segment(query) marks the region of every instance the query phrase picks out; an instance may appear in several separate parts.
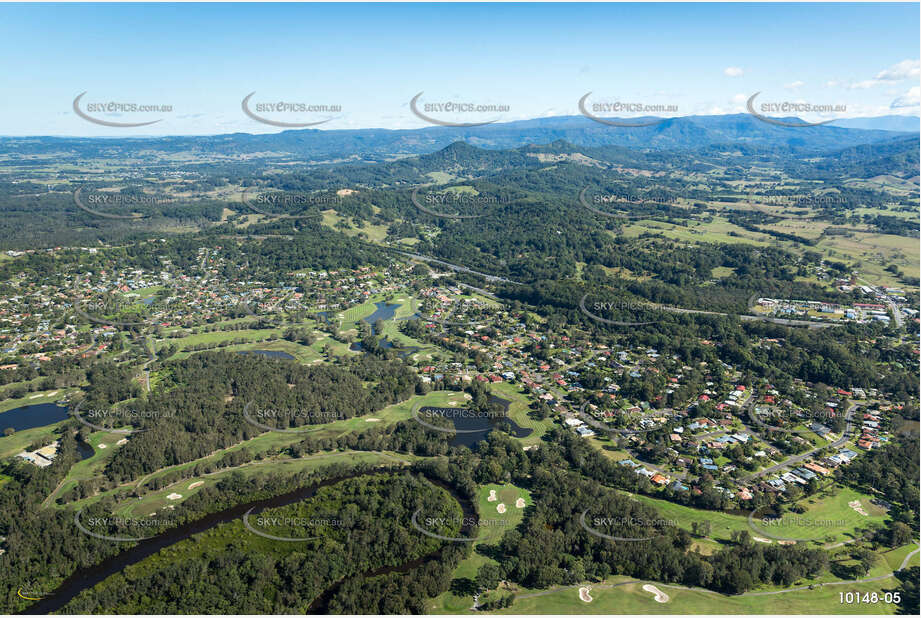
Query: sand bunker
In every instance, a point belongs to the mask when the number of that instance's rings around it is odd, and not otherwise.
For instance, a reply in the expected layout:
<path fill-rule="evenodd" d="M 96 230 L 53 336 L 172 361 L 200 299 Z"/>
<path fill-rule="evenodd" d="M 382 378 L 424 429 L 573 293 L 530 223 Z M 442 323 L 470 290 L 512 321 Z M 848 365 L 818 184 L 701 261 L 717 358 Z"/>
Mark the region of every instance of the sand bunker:
<path fill-rule="evenodd" d="M 524 508 L 526 505 L 525 500 L 522 498 L 518 498 L 515 504 L 516 508 Z"/>
<path fill-rule="evenodd" d="M 848 506 L 858 513 L 864 516 L 868 516 L 868 514 L 863 508 L 859 500 L 855 500 L 848 503 Z"/>
<path fill-rule="evenodd" d="M 669 601 L 669 596 L 663 592 L 655 586 L 650 584 L 646 584 L 641 587 L 645 591 L 653 593 L 655 595 L 654 600 L 660 603 L 665 603 Z"/>
<path fill-rule="evenodd" d="M 366 421 L 364 422 L 379 422 L 382 420 L 378 418 L 369 418 L 364 420 Z"/>
<path fill-rule="evenodd" d="M 494 490 L 490 490 L 489 495 L 486 500 L 492 502 L 497 500 L 496 491 Z"/>
<path fill-rule="evenodd" d="M 579 587 L 579 598 L 584 602 L 588 603 L 592 602 L 593 599 L 590 594 L 591 587 Z"/>
<path fill-rule="evenodd" d="M 128 439 L 126 438 L 121 438 L 116 444 L 120 446 L 128 443 Z"/>
<path fill-rule="evenodd" d="M 497 512 L 501 514 L 505 513 L 507 509 L 505 503 L 501 503 L 497 505 Z"/>
<path fill-rule="evenodd" d="M 101 442 L 98 446 L 98 448 L 103 449 L 107 448 L 107 445 L 102 443 Z"/>
<path fill-rule="evenodd" d="M 169 494 L 166 498 L 169 500 L 176 500 L 182 498 L 182 495 L 174 492 L 174 493 Z"/>
<path fill-rule="evenodd" d="M 756 536 L 752 536 L 753 540 L 764 543 L 772 543 L 772 541 L 768 539 L 762 537 Z"/>
<path fill-rule="evenodd" d="M 190 490 L 200 486 L 204 484 L 204 481 L 196 481 L 189 485 L 188 488 Z"/>

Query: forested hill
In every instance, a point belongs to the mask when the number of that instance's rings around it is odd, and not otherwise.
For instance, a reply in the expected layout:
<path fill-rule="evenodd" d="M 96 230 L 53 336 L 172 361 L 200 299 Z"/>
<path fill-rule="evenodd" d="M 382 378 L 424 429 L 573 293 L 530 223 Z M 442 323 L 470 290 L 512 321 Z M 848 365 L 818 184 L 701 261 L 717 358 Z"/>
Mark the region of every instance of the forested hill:
<path fill-rule="evenodd" d="M 846 148 L 886 140 L 910 133 L 825 126 L 789 128 L 766 123 L 748 114 L 717 116 L 690 116 L 666 119 L 655 125 L 643 127 L 612 127 L 581 116 L 570 116 L 492 124 L 478 127 L 430 127 L 408 130 L 364 129 L 356 130 L 294 130 L 271 134 L 252 134 L 240 133 L 210 136 L 182 136 L 155 138 L 116 138 L 0 137 L 0 150 L 15 155 L 53 154 L 57 156 L 122 157 L 131 154 L 148 158 L 157 154 L 188 152 L 203 156 L 236 156 L 261 152 L 268 157 L 296 156 L 308 163 L 341 159 L 374 161 L 397 155 L 409 155 L 433 152 L 459 141 L 490 149 L 512 149 L 531 144 L 544 144 L 562 139 L 582 147 L 614 145 L 646 150 L 700 149 L 715 145 L 728 144 L 802 148 L 820 152 Z"/>

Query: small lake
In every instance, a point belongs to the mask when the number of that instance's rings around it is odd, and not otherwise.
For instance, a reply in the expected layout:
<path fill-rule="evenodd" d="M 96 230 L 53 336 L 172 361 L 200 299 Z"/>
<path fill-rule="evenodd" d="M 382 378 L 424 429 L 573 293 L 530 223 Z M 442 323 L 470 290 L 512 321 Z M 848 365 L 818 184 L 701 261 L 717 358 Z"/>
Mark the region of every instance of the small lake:
<path fill-rule="evenodd" d="M 362 320 L 372 325 L 372 334 L 376 334 L 374 326 L 378 320 L 390 320 L 394 318 L 396 310 L 402 305 L 397 303 L 391 304 L 384 302 L 375 303 L 376 310 L 369 316 Z"/>
<path fill-rule="evenodd" d="M 81 440 L 77 440 L 77 449 L 80 455 L 82 461 L 91 457 L 96 453 L 92 446 Z"/>
<path fill-rule="evenodd" d="M 54 403 L 43 403 L 39 404 L 22 406 L 0 414 L 0 431 L 9 428 L 19 431 L 45 426 L 62 421 L 68 418 L 68 408 Z"/>
<path fill-rule="evenodd" d="M 257 354 L 273 358 L 277 358 L 287 360 L 295 360 L 295 357 L 288 353 L 283 351 L 267 350 L 242 350 L 237 352 L 241 354 Z"/>
<path fill-rule="evenodd" d="M 483 439 L 500 424 L 506 424 L 510 426 L 510 434 L 517 438 L 523 438 L 529 436 L 534 430 L 522 427 L 506 416 L 491 417 L 451 415 L 450 419 L 455 429 L 463 431 L 468 431 L 472 433 L 458 433 L 451 442 L 451 446 L 465 446 L 473 450 L 477 442 Z M 489 401 L 502 407 L 507 414 L 511 402 L 491 394 Z M 444 416 L 443 410 L 458 410 L 462 408 L 445 408 L 423 407 L 420 412 L 428 410 Z"/>

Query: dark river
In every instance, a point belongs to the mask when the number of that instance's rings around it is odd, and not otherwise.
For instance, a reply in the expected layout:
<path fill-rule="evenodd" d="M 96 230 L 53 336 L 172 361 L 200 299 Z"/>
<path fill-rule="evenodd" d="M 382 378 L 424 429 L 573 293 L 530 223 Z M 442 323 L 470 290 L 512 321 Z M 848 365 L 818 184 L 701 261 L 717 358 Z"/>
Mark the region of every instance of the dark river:
<path fill-rule="evenodd" d="M 249 502 L 207 515 L 202 518 L 167 530 L 155 537 L 139 541 L 133 546 L 90 567 L 77 570 L 52 592 L 20 613 L 27 614 L 47 614 L 61 610 L 65 605 L 83 591 L 89 589 L 113 575 L 153 555 L 163 549 L 197 534 L 204 532 L 217 525 L 238 519 L 251 509 L 258 513 L 266 509 L 281 507 L 310 498 L 322 487 L 329 486 L 360 475 L 353 475 L 331 479 L 269 498 Z M 379 568 L 360 575 L 368 576 L 409 570 L 431 559 L 436 559 L 440 553 L 440 549 L 433 553 L 403 564 Z M 465 518 L 473 517 L 475 512 L 472 503 L 436 479 L 427 479 L 449 492 L 461 505 Z M 312 603 L 311 612 L 322 610 L 341 582 L 337 582 Z M 466 535 L 470 530 L 469 525 L 461 530 Z M 369 472 L 368 474 L 380 474 L 380 472 Z"/>

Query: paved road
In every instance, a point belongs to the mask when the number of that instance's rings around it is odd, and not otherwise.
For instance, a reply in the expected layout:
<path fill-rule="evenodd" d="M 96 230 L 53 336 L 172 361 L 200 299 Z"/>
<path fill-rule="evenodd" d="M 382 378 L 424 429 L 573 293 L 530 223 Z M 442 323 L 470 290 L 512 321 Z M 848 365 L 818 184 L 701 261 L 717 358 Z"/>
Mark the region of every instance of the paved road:
<path fill-rule="evenodd" d="M 846 427 L 840 438 L 826 446 L 818 447 L 801 454 L 793 456 L 780 463 L 757 472 L 743 479 L 746 482 L 764 475 L 772 473 L 784 468 L 789 467 L 810 457 L 820 450 L 829 446 L 834 447 L 839 447 L 845 444 L 852 430 L 853 426 L 851 420 L 853 415 L 859 404 L 853 402 L 848 409 L 845 417 Z"/>
<path fill-rule="evenodd" d="M 442 260 L 418 254 L 395 250 L 398 253 L 404 256 L 426 262 L 437 264 L 455 271 L 463 273 L 470 274 L 481 277 L 490 282 L 498 282 L 519 285 L 524 285 L 519 282 L 514 281 L 509 279 L 476 271 L 463 266 L 455 265 Z"/>
<path fill-rule="evenodd" d="M 811 321 L 769 317 L 744 314 L 734 314 L 719 312 L 672 307 L 660 305 L 654 305 L 654 308 L 664 311 L 675 313 L 682 313 L 721 316 L 735 316 L 744 321 L 762 321 L 780 324 L 790 326 L 803 326 L 814 329 L 821 329 L 839 326 L 840 324 L 828 322 L 815 322 Z"/>
<path fill-rule="evenodd" d="M 885 295 L 885 302 L 889 307 L 893 315 L 897 328 L 902 329 L 902 317 L 896 305 L 889 297 L 889 296 L 877 289 L 877 287 L 864 280 L 861 277 L 856 279 L 868 286 L 875 291 Z"/>

